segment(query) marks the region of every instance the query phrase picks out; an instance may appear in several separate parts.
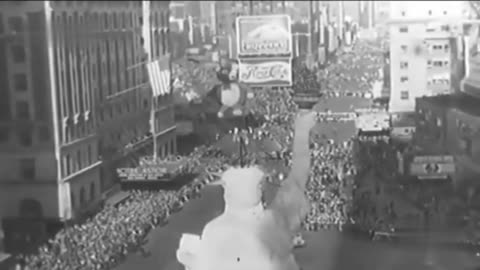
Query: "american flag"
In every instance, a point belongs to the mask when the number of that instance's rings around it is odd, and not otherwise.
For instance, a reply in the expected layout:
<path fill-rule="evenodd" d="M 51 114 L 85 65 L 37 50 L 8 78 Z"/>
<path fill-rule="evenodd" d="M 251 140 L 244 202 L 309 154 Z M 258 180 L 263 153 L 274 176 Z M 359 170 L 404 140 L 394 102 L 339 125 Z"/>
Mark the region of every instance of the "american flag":
<path fill-rule="evenodd" d="M 170 93 L 171 81 L 171 75 L 169 65 L 169 57 L 162 57 L 161 59 L 155 60 L 147 63 L 147 69 L 150 82 L 152 88 L 153 96 L 155 97 L 168 94 Z"/>

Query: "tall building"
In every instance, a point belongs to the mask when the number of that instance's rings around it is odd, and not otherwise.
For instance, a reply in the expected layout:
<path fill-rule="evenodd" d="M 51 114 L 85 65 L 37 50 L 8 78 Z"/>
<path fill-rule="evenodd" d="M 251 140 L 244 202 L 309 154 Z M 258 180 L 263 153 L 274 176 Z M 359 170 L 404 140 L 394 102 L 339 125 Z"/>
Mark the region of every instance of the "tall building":
<path fill-rule="evenodd" d="M 391 95 L 389 103 L 389 109 L 392 113 L 413 112 L 415 108 L 415 99 L 419 97 L 446 94 L 452 93 L 453 89 L 451 82 L 452 70 L 452 62 L 455 58 L 457 53 L 453 49 L 461 30 L 461 22 L 467 11 L 464 1 L 450 1 L 440 2 L 433 5 L 427 1 L 397 1 L 391 3 L 389 28 L 390 44 L 390 55 Z"/>
<path fill-rule="evenodd" d="M 0 3 L 0 90 L 2 94 L 0 121 L 0 214 L 3 219 L 7 247 L 30 245 L 42 240 L 50 229 L 66 221 L 74 220 L 96 210 L 117 185 L 114 174 L 116 167 L 126 165 L 143 152 L 154 152 L 153 145 L 157 146 L 156 150 L 162 155 L 175 151 L 175 126 L 169 93 L 154 99 L 144 63 L 148 55 L 142 45 L 145 41 L 141 29 L 144 18 L 142 11 L 142 1 L 115 1 L 111 2 L 93 1 L 8 1 Z M 168 57 L 168 1 L 152 2 L 151 43 L 153 57 Z M 152 138 L 157 138 L 155 145 Z"/>

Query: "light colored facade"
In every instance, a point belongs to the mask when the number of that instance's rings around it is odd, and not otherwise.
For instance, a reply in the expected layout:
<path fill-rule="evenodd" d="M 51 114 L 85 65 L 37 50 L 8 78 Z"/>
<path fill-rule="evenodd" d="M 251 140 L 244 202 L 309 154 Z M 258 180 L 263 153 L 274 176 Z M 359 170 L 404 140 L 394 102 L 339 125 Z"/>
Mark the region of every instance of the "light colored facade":
<path fill-rule="evenodd" d="M 453 43 L 461 32 L 461 22 L 468 10 L 466 4 L 462 1 L 450 1 L 440 2 L 434 5 L 427 1 L 392 1 L 390 8 L 389 34 L 390 38 L 390 53 L 391 95 L 389 105 L 390 112 L 394 113 L 413 112 L 415 108 L 415 99 L 419 97 L 452 93 L 453 88 L 451 84 L 452 62 L 457 53 L 452 51 Z"/>
<path fill-rule="evenodd" d="M 175 126 L 169 96 L 160 97 L 158 102 L 153 99 L 145 68 L 128 68 L 145 60 L 145 52 L 142 46 L 142 3 L 138 1 L 116 2 L 60 1 L 9 1 L 0 3 L 0 91 L 2 95 L 0 118 L 0 217 L 11 219 L 19 217 L 37 217 L 54 222 L 76 218 L 97 207 L 115 185 L 113 170 L 131 153 L 122 149 L 128 144 L 135 146 L 139 138 L 157 138 L 158 153 L 165 155 L 175 150 Z M 152 45 L 155 56 L 168 55 L 168 0 L 152 6 Z M 153 133 L 149 123 L 156 123 Z M 152 114 L 152 104 L 158 104 Z"/>

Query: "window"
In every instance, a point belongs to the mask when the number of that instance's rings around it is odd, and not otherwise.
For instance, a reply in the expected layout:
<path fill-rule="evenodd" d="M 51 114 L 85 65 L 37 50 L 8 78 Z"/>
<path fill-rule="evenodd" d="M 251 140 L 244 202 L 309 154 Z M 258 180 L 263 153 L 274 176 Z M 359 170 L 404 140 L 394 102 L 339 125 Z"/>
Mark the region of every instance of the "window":
<path fill-rule="evenodd" d="M 26 55 L 24 46 L 18 45 L 13 45 L 11 48 L 11 49 L 13 60 L 16 63 L 24 63 L 26 60 Z"/>
<path fill-rule="evenodd" d="M 32 146 L 33 142 L 32 132 L 29 130 L 21 130 L 17 132 L 18 140 L 19 144 L 25 147 L 29 147 Z"/>
<path fill-rule="evenodd" d="M 407 76 L 403 76 L 401 77 L 400 78 L 400 82 L 404 83 L 408 82 L 408 77 Z"/>
<path fill-rule="evenodd" d="M 432 61 L 431 60 L 427 60 L 427 67 L 428 69 L 432 68 Z"/>
<path fill-rule="evenodd" d="M 408 67 L 408 62 L 404 61 L 403 61 L 401 62 L 400 63 L 400 69 L 407 69 Z"/>
<path fill-rule="evenodd" d="M 16 110 L 17 118 L 19 119 L 26 120 L 30 119 L 30 112 L 29 103 L 25 101 L 17 101 L 16 106 Z"/>
<path fill-rule="evenodd" d="M 447 51 L 449 50 L 449 44 L 445 44 L 444 46 L 444 50 Z"/>
<path fill-rule="evenodd" d="M 407 33 L 408 31 L 408 27 L 404 26 L 403 26 L 399 28 L 399 32 L 403 33 Z"/>
<path fill-rule="evenodd" d="M 87 161 L 88 165 L 92 164 L 92 151 L 91 147 L 92 148 L 90 144 L 87 147 Z"/>
<path fill-rule="evenodd" d="M 441 27 L 441 31 L 448 32 L 450 32 L 450 26 L 448 25 L 442 25 Z"/>
<path fill-rule="evenodd" d="M 460 147 L 464 155 L 471 157 L 473 153 L 472 140 L 469 138 L 462 138 L 460 141 Z"/>
<path fill-rule="evenodd" d="M 64 158 L 64 172 L 65 176 L 67 176 L 71 174 L 71 159 L 69 155 L 67 153 Z"/>
<path fill-rule="evenodd" d="M 24 180 L 34 180 L 35 178 L 35 159 L 31 158 L 25 158 L 19 160 L 19 173 L 20 177 Z"/>
<path fill-rule="evenodd" d="M 46 126 L 40 126 L 38 130 L 38 135 L 39 141 L 44 142 L 50 141 L 48 140 L 50 139 L 49 128 Z"/>
<path fill-rule="evenodd" d="M 443 66 L 443 62 L 441 61 L 434 61 L 433 64 L 433 66 L 438 67 L 442 67 Z"/>
<path fill-rule="evenodd" d="M 7 142 L 9 139 L 9 129 L 5 127 L 1 127 L 3 128 L 0 128 L 0 143 Z"/>
<path fill-rule="evenodd" d="M 401 45 L 400 47 L 403 53 L 406 53 L 408 48 L 407 45 Z"/>
<path fill-rule="evenodd" d="M 95 184 L 92 182 L 90 185 L 90 199 L 92 202 L 95 198 Z"/>
<path fill-rule="evenodd" d="M 80 204 L 83 205 L 86 201 L 85 189 L 83 186 L 80 191 Z"/>
<path fill-rule="evenodd" d="M 10 30 L 16 32 L 23 32 L 24 28 L 23 19 L 24 18 L 17 16 L 14 17 L 10 17 L 8 20 L 8 25 Z"/>
<path fill-rule="evenodd" d="M 14 77 L 14 86 L 16 91 L 22 92 L 27 91 L 28 87 L 27 77 L 26 74 L 21 73 L 19 74 L 15 74 Z"/>
<path fill-rule="evenodd" d="M 4 30 L 3 17 L 0 13 L 0 34 L 3 34 L 4 32 Z"/>
<path fill-rule="evenodd" d="M 76 155 L 76 169 L 77 171 L 82 169 L 81 154 L 80 150 L 77 150 Z"/>
<path fill-rule="evenodd" d="M 406 100 L 409 99 L 409 92 L 407 91 L 401 91 L 400 93 L 400 97 L 402 100 Z"/>
<path fill-rule="evenodd" d="M 70 195 L 71 205 L 72 209 L 75 209 L 76 205 L 75 195 L 73 191 L 71 189 L 70 191 Z"/>

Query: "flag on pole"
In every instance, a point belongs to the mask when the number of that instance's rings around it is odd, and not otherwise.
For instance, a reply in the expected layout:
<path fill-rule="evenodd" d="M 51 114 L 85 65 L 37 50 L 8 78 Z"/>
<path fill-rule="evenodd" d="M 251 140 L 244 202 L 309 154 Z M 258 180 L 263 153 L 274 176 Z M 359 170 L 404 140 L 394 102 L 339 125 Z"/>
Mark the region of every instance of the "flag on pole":
<path fill-rule="evenodd" d="M 170 80 L 171 76 L 169 66 L 169 57 L 162 57 L 161 59 L 155 60 L 147 63 L 147 69 L 151 87 L 152 87 L 153 96 L 155 97 L 168 94 L 170 93 L 170 87 L 171 83 Z"/>

